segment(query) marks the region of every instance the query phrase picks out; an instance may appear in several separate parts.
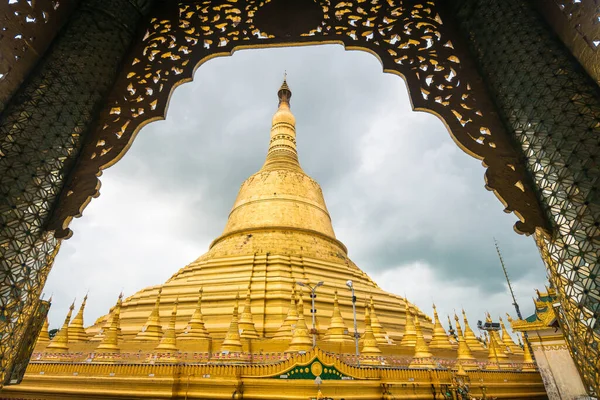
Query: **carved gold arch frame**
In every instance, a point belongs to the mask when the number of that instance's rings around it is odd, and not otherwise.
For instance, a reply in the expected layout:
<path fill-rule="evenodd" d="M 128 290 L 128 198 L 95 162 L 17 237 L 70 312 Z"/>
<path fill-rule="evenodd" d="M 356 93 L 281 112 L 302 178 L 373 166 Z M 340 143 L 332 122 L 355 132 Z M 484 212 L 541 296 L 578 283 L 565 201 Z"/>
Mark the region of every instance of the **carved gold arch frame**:
<path fill-rule="evenodd" d="M 519 218 L 515 225 L 516 232 L 529 235 L 538 230 L 547 231 L 548 227 L 523 166 L 490 101 L 476 72 L 449 27 L 443 22 L 438 2 L 427 0 L 414 1 L 390 0 L 376 4 L 364 1 L 350 2 L 324 0 L 287 3 L 283 0 L 230 0 L 217 2 L 203 0 L 197 1 L 165 2 L 149 16 L 144 36 L 131 53 L 100 117 L 82 149 L 75 168 L 63 190 L 48 226 L 48 230 L 54 230 L 56 238 L 69 238 L 72 233 L 68 227 L 73 217 L 79 217 L 91 198 L 99 196 L 101 171 L 115 164 L 128 150 L 140 129 L 148 123 L 165 118 L 170 96 L 176 87 L 191 80 L 196 68 L 214 57 L 231 55 L 236 50 L 249 48 L 337 43 L 348 49 L 366 51 L 376 56 L 382 64 L 384 71 L 403 77 L 408 87 L 413 109 L 433 113 L 444 122 L 457 145 L 467 153 L 480 160 L 487 169 L 485 176 L 486 188 L 493 191 L 504 205 L 506 212 L 514 212 Z M 288 15 L 288 21 L 277 17 Z M 300 18 L 292 17 L 301 12 Z"/>
<path fill-rule="evenodd" d="M 69 56 L 68 44 L 88 48 L 73 68 L 90 68 L 76 81 L 79 87 L 43 95 L 46 80 L 28 85 L 28 94 L 37 101 L 24 101 L 9 118 L 4 132 L 16 131 L 26 151 L 12 149 L 11 160 L 4 168 L 24 179 L 29 176 L 20 159 L 29 157 L 44 175 L 25 184 L 26 196 L 22 196 L 20 182 L 10 187 L 10 203 L 18 208 L 2 238 L 10 269 L 3 271 L 12 281 L 3 287 L 5 314 L 9 316 L 1 327 L 0 349 L 5 355 L 18 347 L 61 240 L 70 236 L 69 224 L 99 192 L 99 175 L 123 156 L 143 125 L 165 117 L 170 95 L 176 86 L 192 79 L 195 68 L 214 57 L 228 55 L 241 48 L 336 43 L 373 54 L 381 61 L 384 71 L 404 77 L 414 109 L 433 113 L 443 120 L 456 143 L 467 153 L 483 161 L 486 187 L 495 193 L 508 211 L 517 214 L 516 232 L 534 234 L 560 299 L 561 326 L 585 382 L 598 392 L 598 309 L 598 209 L 593 209 L 597 142 L 588 124 L 597 122 L 598 97 L 570 57 L 577 54 L 564 53 L 550 32 L 529 12 L 524 0 L 488 1 L 479 13 L 468 0 L 462 11 L 442 9 L 458 2 L 434 0 L 172 0 L 159 2 L 145 21 L 145 29 L 120 71 L 120 76 L 93 127 L 91 114 L 111 86 L 120 60 L 151 0 L 86 0 L 87 5 L 77 20 L 79 24 L 62 43 L 63 52 L 53 57 Z M 49 40 L 38 41 L 27 35 L 28 45 L 20 47 L 7 67 L 36 65 L 37 57 L 27 57 L 26 48 L 44 49 Z M 0 89 L 0 108 L 16 89 L 19 79 L 12 71 L 8 76 L 9 85 Z M 62 71 L 56 62 L 43 73 L 35 75 L 63 87 L 54 76 Z M 118 60 L 100 67 L 96 54 L 108 55 L 117 46 Z M 84 29 L 100 19 L 112 19 L 116 28 Z M 56 139 L 43 155 L 36 141 L 50 134 Z M 46 115 L 37 105 L 39 96 L 51 102 L 55 112 Z M 65 110 L 74 114 L 67 124 L 56 126 L 53 119 Z M 552 111 L 552 127 L 542 127 L 548 109 Z M 535 62 L 529 62 L 540 43 L 551 52 L 534 54 Z M 40 37 L 57 31 L 38 25 Z M 45 120 L 42 126 L 27 120 L 28 114 Z M 34 2 L 37 8 L 56 3 L 52 0 Z M 9 357 L 0 360 L 1 369 L 13 360 Z M 26 24 L 28 15 L 22 13 L 16 19 Z M 498 46 L 493 40 L 495 33 L 503 38 Z M 61 1 L 62 7 L 78 0 Z M 66 94 L 71 102 L 60 103 Z M 563 110 L 573 119 L 566 122 Z M 466 33 L 468 43 L 459 42 Z M 85 40 L 73 40 L 80 33 Z M 510 74 L 500 74 L 509 67 Z M 478 24 L 480 17 L 487 25 Z"/>

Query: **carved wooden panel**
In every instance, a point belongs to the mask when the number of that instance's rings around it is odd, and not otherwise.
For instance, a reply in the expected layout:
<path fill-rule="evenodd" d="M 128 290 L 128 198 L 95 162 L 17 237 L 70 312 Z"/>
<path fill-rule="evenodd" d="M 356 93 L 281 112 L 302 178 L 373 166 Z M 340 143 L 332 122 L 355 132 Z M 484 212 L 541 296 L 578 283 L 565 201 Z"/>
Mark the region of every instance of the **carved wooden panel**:
<path fill-rule="evenodd" d="M 135 35 L 135 24 L 142 19 L 140 10 L 129 0 L 85 0 L 57 37 L 50 50 L 14 94 L 0 115 L 0 382 L 18 380 L 18 373 L 30 351 L 21 347 L 27 345 L 32 330 L 28 328 L 39 302 L 39 298 L 60 243 L 46 227 L 53 205 L 61 192 L 66 177 L 73 166 L 85 137 L 85 133 L 104 102 L 117 77 L 119 68 Z M 21 10 L 34 9 L 52 3 L 44 1 L 28 1 L 26 5 L 19 5 Z M 26 66 L 13 63 L 9 66 L 21 69 Z M 9 0 L 9 7 L 16 5 L 15 1 Z M 6 77 L 12 76 L 13 68 Z M 39 35 L 45 35 L 41 28 Z M 32 12 L 31 18 L 38 15 Z"/>
<path fill-rule="evenodd" d="M 0 113 L 3 109 L 5 104 L 50 44 L 52 40 L 71 12 L 78 0 L 0 0 Z"/>

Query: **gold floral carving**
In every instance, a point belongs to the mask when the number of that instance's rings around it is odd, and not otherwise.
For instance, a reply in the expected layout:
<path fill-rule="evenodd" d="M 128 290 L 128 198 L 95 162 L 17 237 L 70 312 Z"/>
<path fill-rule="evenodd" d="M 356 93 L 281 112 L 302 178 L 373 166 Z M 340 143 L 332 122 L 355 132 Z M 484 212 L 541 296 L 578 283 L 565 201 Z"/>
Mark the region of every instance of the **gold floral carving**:
<path fill-rule="evenodd" d="M 333 3 L 328 0 L 319 0 L 320 14 L 311 12 L 304 25 L 314 22 L 314 28 L 297 35 L 297 24 L 287 33 L 261 10 L 264 5 L 285 10 L 281 0 L 205 1 L 162 2 L 149 19 L 145 34 L 124 69 L 95 128 L 90 135 L 53 214 L 49 227 L 59 239 L 71 237 L 68 226 L 73 217 L 78 217 L 91 198 L 99 194 L 101 171 L 117 162 L 130 147 L 138 131 L 147 123 L 165 118 L 170 95 L 178 85 L 190 81 L 195 68 L 214 57 L 230 55 L 235 49 L 309 43 L 341 43 L 348 49 L 364 50 L 378 57 L 386 72 L 402 76 L 406 81 L 414 109 L 433 113 L 444 121 L 458 146 L 473 157 L 480 159 L 487 170 L 485 174 L 486 188 L 493 191 L 504 205 L 506 212 L 513 212 L 519 217 L 514 229 L 519 233 L 530 234 L 537 228 L 548 230 L 541 209 L 529 184 L 523 167 L 487 96 L 477 75 L 449 27 L 442 20 L 442 13 L 432 0 L 406 2 L 395 0 L 373 3 L 360 0 Z M 255 14 L 262 24 L 257 26 Z M 279 32 L 277 37 L 269 32 Z"/>

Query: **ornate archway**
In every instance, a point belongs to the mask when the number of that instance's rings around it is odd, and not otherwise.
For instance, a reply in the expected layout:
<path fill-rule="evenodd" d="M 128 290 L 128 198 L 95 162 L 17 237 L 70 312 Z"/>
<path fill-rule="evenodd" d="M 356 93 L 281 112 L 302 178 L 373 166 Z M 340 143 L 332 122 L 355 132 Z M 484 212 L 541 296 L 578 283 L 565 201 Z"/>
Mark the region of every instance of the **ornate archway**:
<path fill-rule="evenodd" d="M 486 5 L 486 0 L 463 1 L 453 9 L 442 9 L 436 0 L 347 1 L 277 0 L 216 1 L 204 0 L 160 3 L 151 8 L 149 2 L 129 3 L 118 0 L 104 2 L 85 0 L 42 63 L 8 105 L 0 123 L 3 157 L 0 167 L 6 198 L 0 242 L 5 261 L 2 299 L 4 316 L 1 346 L 4 355 L 21 342 L 60 241 L 71 235 L 68 225 L 98 193 L 100 172 L 121 159 L 144 124 L 164 118 L 172 90 L 192 77 L 195 68 L 213 57 L 230 55 L 235 49 L 315 43 L 341 43 L 347 48 L 365 50 L 379 58 L 385 71 L 402 76 L 406 81 L 414 108 L 434 113 L 444 121 L 458 146 L 484 163 L 486 187 L 494 192 L 508 211 L 517 214 L 516 232 L 535 235 L 562 301 L 563 324 L 577 364 L 589 383 L 595 380 L 599 340 L 597 282 L 598 211 L 594 206 L 597 163 L 574 165 L 552 138 L 552 133 L 565 131 L 560 140 L 583 158 L 597 155 L 597 138 L 584 136 L 600 128 L 600 99 L 596 89 L 585 87 L 585 76 L 568 59 L 539 57 L 538 72 L 559 70 L 552 83 L 539 83 L 531 67 L 500 79 L 496 76 L 509 72 L 490 64 L 490 58 L 508 59 L 521 56 L 525 66 L 527 54 L 519 49 L 511 51 L 508 38 L 499 51 L 490 51 L 490 30 L 496 29 L 500 39 L 521 28 L 516 21 L 534 26 L 529 45 L 535 48 L 535 39 L 541 37 L 558 50 L 557 40 L 544 33 L 533 10 L 518 0 Z M 561 112 L 550 114 L 551 125 L 540 116 L 541 109 L 554 101 L 556 110 L 574 114 L 570 125 L 560 124 Z M 120 69 L 116 69 L 133 38 L 141 13 L 149 10 L 140 37 Z M 62 64 L 75 70 L 84 68 L 81 79 L 60 81 Z M 538 92 L 548 98 L 519 97 L 519 93 Z M 71 51 L 79 57 L 71 64 L 59 57 L 70 57 Z M 2 366 L 9 370 L 13 360 L 6 356 Z M 56 96 L 42 89 L 55 84 Z M 506 26 L 509 14 L 513 19 L 510 29 Z M 461 31 L 470 37 L 465 43 Z M 82 41 L 90 47 L 82 50 Z"/>

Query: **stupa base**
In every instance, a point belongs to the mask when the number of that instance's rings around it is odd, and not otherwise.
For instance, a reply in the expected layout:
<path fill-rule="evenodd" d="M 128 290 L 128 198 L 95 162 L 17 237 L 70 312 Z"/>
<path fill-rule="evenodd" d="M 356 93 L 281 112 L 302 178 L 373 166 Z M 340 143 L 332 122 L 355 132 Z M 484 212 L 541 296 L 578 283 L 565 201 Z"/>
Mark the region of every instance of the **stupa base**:
<path fill-rule="evenodd" d="M 2 399 L 52 399 L 77 398 L 109 400 L 127 398 L 152 398 L 156 399 L 191 398 L 234 398 L 235 391 L 243 391 L 243 400 L 263 400 L 277 394 L 277 399 L 284 400 L 315 398 L 319 388 L 324 397 L 345 398 L 402 398 L 430 400 L 432 395 L 431 372 L 423 368 L 424 363 L 415 368 L 405 365 L 396 365 L 393 359 L 385 356 L 360 357 L 360 367 L 350 355 L 331 353 L 316 348 L 304 354 L 283 355 L 279 353 L 281 358 L 274 360 L 255 357 L 254 361 L 250 359 L 251 353 L 212 354 L 211 358 L 199 363 L 187 362 L 184 354 L 176 364 L 177 368 L 166 367 L 162 361 L 165 357 L 153 357 L 153 363 L 123 359 L 107 368 L 106 361 L 116 354 L 103 353 L 104 360 L 52 363 L 31 361 L 22 384 L 3 388 Z M 517 374 L 513 371 L 493 370 L 486 373 L 486 396 L 513 399 L 547 399 L 540 373 L 523 371 Z M 432 388 L 439 394 L 450 385 L 457 374 L 450 369 L 436 369 L 436 380 Z M 469 372 L 469 368 L 463 368 L 458 374 L 476 381 L 479 372 Z M 474 385 L 470 394 L 475 397 L 482 397 L 481 387 Z M 314 383 L 318 377 L 321 383 L 318 388 Z M 411 385 L 406 385 L 407 378 L 411 378 Z M 121 352 L 120 357 L 127 356 Z"/>

